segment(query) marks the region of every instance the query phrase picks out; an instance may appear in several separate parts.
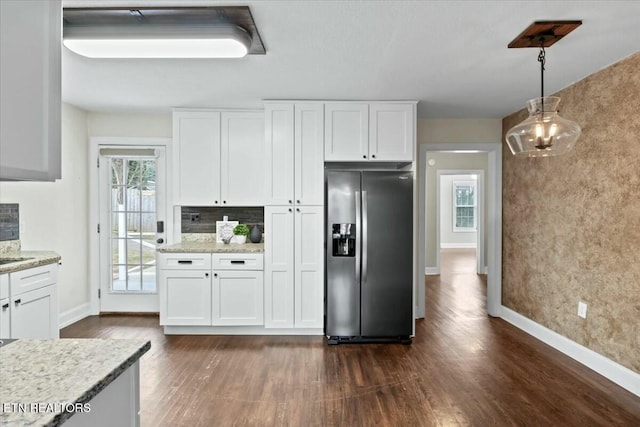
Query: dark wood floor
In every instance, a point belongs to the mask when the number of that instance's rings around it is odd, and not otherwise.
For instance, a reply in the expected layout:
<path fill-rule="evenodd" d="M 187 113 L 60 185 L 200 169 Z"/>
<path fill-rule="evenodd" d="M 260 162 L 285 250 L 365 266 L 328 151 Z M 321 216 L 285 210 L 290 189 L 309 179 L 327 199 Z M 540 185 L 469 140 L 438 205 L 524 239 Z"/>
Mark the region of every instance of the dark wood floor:
<path fill-rule="evenodd" d="M 93 316 L 68 327 L 61 332 L 61 337 L 146 338 L 151 340 L 152 348 L 141 360 L 141 418 L 143 426 L 523 426 L 640 426 L 640 399 L 500 319 L 489 318 L 485 313 L 485 281 L 473 272 L 474 262 L 473 253 L 448 251 L 442 256 L 442 275 L 426 277 L 426 319 L 418 321 L 413 346 L 381 344 L 327 346 L 321 337 L 163 336 L 155 316 Z"/>

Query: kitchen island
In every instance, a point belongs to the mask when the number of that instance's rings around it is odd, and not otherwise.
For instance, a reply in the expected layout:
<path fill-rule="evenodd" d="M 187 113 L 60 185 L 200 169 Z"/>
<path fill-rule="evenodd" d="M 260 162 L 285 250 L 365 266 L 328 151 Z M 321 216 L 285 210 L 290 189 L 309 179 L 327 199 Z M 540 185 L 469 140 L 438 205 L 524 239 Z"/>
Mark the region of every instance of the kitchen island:
<path fill-rule="evenodd" d="M 0 347 L 0 426 L 56 426 L 63 423 L 67 426 L 113 426 L 139 426 L 139 358 L 150 349 L 150 342 L 142 340 L 62 339 L 58 340 L 19 340 Z"/>

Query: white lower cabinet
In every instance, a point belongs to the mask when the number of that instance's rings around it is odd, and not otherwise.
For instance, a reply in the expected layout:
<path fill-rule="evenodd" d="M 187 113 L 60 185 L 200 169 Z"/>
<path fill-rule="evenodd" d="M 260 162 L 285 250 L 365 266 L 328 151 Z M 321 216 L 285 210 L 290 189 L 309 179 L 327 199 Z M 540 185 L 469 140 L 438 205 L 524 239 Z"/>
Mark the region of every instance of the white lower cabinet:
<path fill-rule="evenodd" d="M 213 283 L 212 314 L 212 325 L 216 326 L 221 325 L 229 326 L 238 325 L 260 325 L 264 324 L 263 315 L 263 271 L 245 271 L 221 270 L 214 273 Z"/>
<path fill-rule="evenodd" d="M 9 274 L 0 274 L 0 338 L 10 338 L 10 310 L 9 287 Z"/>
<path fill-rule="evenodd" d="M 10 312 L 9 308 L 10 306 L 10 302 L 9 298 L 5 298 L 0 300 L 0 338 L 6 338 L 10 337 Z"/>
<path fill-rule="evenodd" d="M 211 273 L 207 270 L 161 270 L 159 275 L 160 283 L 160 325 L 211 325 Z"/>
<path fill-rule="evenodd" d="M 0 326 L 0 336 L 22 339 L 53 339 L 59 337 L 57 292 L 57 264 L 50 264 L 10 273 L 8 277 L 10 297 L 0 304 L 1 315 Z"/>
<path fill-rule="evenodd" d="M 214 254 L 160 253 L 158 257 L 160 288 L 160 324 L 167 326 L 249 326 L 264 325 L 264 316 L 263 255 L 251 253 Z"/>
<path fill-rule="evenodd" d="M 301 206 L 293 208 L 285 206 L 266 206 L 265 211 L 265 229 L 269 230 L 268 237 L 265 241 L 265 328 L 322 328 L 324 315 L 324 275 L 323 206 Z"/>

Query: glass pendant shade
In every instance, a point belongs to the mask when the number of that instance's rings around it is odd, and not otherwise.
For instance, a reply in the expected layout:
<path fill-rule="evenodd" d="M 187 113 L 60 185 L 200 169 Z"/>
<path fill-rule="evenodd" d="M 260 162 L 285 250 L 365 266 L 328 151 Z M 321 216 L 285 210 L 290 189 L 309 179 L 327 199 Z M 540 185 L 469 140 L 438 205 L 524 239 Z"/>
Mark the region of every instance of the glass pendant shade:
<path fill-rule="evenodd" d="M 527 106 L 530 116 L 519 124 L 509 129 L 506 135 L 506 141 L 512 153 L 517 156 L 526 157 L 544 157 L 564 154 L 572 148 L 581 134 L 581 127 L 576 123 L 558 116 L 557 109 L 560 101 L 560 97 L 543 97 L 533 99 L 527 102 Z"/>

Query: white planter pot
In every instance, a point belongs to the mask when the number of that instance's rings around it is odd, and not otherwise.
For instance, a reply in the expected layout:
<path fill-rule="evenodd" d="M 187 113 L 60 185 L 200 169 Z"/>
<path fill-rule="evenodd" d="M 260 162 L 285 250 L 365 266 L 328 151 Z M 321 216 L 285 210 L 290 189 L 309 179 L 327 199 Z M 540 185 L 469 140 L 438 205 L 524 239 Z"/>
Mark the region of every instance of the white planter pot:
<path fill-rule="evenodd" d="M 242 244 L 246 243 L 246 240 L 247 236 L 241 235 L 234 235 L 232 242 L 233 243 Z"/>

